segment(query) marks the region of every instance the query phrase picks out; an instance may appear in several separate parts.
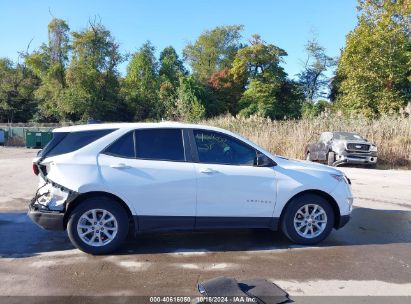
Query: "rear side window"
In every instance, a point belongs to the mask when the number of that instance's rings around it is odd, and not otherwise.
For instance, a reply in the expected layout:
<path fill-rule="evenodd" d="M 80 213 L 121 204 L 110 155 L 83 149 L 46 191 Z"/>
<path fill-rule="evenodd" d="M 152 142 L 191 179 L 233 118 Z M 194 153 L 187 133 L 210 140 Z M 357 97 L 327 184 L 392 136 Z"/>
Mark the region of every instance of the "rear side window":
<path fill-rule="evenodd" d="M 141 129 L 135 131 L 136 151 L 136 158 L 155 160 L 184 161 L 185 159 L 183 142 L 182 129 Z"/>
<path fill-rule="evenodd" d="M 110 155 L 118 157 L 133 158 L 137 155 L 135 155 L 134 134 L 134 130 L 124 135 L 117 140 L 106 149 L 104 153 Z"/>
<path fill-rule="evenodd" d="M 60 138 L 59 142 L 55 145 L 49 151 L 45 151 L 46 155 L 40 155 L 49 157 L 58 155 L 72 152 L 84 147 L 89 144 L 106 135 L 114 131 L 114 129 L 107 129 L 105 130 L 98 130 L 82 131 L 66 133 L 66 135 L 62 138 Z M 60 132 L 56 132 L 53 136 L 53 141 L 56 134 Z"/>

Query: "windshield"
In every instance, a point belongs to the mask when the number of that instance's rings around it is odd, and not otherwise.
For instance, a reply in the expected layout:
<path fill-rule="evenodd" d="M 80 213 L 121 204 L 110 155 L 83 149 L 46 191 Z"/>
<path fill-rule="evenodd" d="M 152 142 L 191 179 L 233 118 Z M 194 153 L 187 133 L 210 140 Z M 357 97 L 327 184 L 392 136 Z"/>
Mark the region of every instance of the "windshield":
<path fill-rule="evenodd" d="M 361 136 L 355 133 L 343 132 L 337 132 L 333 133 L 333 139 L 342 140 L 365 140 Z"/>

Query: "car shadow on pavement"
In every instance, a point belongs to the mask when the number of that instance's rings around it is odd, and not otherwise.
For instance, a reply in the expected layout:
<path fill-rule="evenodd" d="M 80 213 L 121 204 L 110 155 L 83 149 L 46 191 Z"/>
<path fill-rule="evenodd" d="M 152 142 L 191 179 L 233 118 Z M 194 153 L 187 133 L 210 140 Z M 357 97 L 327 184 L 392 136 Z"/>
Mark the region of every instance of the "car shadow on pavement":
<path fill-rule="evenodd" d="M 237 251 L 261 251 L 300 248 L 305 246 L 292 244 L 281 232 L 273 232 L 267 229 L 242 229 L 240 230 L 223 230 L 191 232 L 146 234 L 138 236 L 136 240 L 127 242 L 117 254 L 134 254 L 182 252 L 187 253 Z M 337 246 L 375 245 L 382 244 L 411 243 L 411 211 L 387 210 L 381 210 L 365 208 L 354 208 L 351 220 L 346 226 L 339 230 L 333 230 L 330 236 L 324 241 L 314 247 L 321 248 Z"/>
<path fill-rule="evenodd" d="M 165 253 L 190 253 L 213 252 L 246 251 L 261 251 L 298 248 L 303 246 L 293 244 L 289 241 L 279 232 L 275 232 L 265 229 L 238 229 L 234 230 L 212 230 L 192 232 L 155 233 L 138 235 L 135 239 L 131 238 L 115 254 L 121 255 L 130 254 Z M 315 247 L 322 248 L 334 246 L 350 246 L 407 243 L 411 243 L 411 211 L 389 210 L 381 210 L 365 208 L 355 208 L 352 214 L 351 221 L 343 228 L 337 231 L 333 231 L 327 239 Z M 12 257 L 17 258 L 34 256 L 42 253 L 69 250 L 74 248 L 71 244 L 65 232 L 46 231 L 33 224 L 24 212 L 15 212 L 13 213 L 0 213 L 0 257 Z"/>
<path fill-rule="evenodd" d="M 0 212 L 0 258 L 21 258 L 28 257 L 47 252 L 68 250 L 75 248 L 71 244 L 65 232 L 48 231 L 44 230 L 36 225 L 30 220 L 25 212 Z"/>

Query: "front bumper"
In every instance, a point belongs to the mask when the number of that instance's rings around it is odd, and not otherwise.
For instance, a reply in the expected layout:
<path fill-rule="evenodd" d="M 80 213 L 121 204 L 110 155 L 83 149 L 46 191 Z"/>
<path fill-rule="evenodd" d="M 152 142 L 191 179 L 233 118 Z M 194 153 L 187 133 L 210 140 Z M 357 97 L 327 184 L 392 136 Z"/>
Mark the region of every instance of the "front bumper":
<path fill-rule="evenodd" d="M 336 157 L 336 161 L 335 163 L 341 164 L 341 163 L 362 164 L 376 164 L 378 159 L 376 153 L 374 156 L 374 153 L 370 154 L 352 153 L 343 153 L 341 154 L 337 154 Z"/>
<path fill-rule="evenodd" d="M 64 230 L 64 213 L 42 209 L 35 205 L 33 201 L 32 201 L 29 206 L 28 217 L 35 223 L 42 228 L 48 230 L 57 230 L 59 231 Z"/>

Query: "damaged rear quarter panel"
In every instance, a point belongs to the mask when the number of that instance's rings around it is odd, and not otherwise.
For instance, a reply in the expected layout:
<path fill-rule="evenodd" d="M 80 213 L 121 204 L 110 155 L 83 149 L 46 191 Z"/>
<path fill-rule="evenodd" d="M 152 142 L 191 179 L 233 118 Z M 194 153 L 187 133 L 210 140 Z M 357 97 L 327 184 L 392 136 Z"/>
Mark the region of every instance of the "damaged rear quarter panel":
<path fill-rule="evenodd" d="M 48 158 L 44 161 L 40 163 L 48 166 L 48 173 L 46 179 L 47 179 L 70 190 L 75 192 L 79 195 L 91 192 L 102 192 L 109 193 L 118 197 L 126 203 L 133 215 L 135 213 L 132 204 L 124 197 L 119 193 L 115 193 L 109 190 L 112 188 L 105 184 L 101 177 L 100 167 L 98 166 L 97 157 L 95 156 L 90 156 L 80 155 L 74 152 Z"/>

